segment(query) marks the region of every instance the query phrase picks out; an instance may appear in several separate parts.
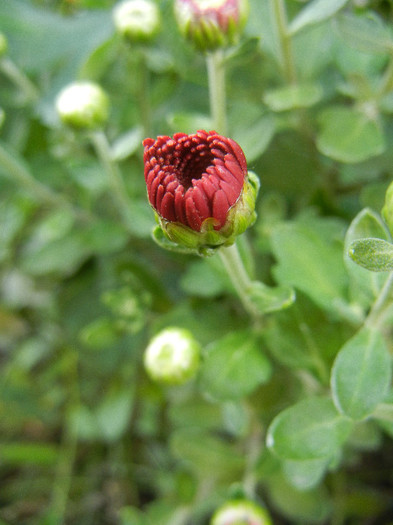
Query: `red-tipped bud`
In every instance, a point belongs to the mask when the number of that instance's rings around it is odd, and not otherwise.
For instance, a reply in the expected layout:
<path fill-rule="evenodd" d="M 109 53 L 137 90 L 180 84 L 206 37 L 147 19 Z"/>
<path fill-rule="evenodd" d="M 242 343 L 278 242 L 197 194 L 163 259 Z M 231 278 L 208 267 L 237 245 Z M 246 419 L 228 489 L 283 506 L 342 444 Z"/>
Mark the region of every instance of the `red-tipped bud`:
<path fill-rule="evenodd" d="M 156 140 L 148 138 L 143 141 L 144 148 L 145 177 L 149 201 L 158 216 L 163 230 L 169 239 L 179 244 L 193 248 L 233 243 L 235 236 L 243 232 L 256 218 L 254 212 L 257 184 L 253 179 L 250 187 L 245 156 L 239 145 L 231 139 L 222 136 L 213 131 L 208 132 L 200 130 L 190 136 L 179 132 L 173 138 L 166 136 L 159 136 Z"/>
<path fill-rule="evenodd" d="M 185 37 L 192 41 L 197 48 L 203 51 L 211 51 L 221 47 L 225 47 L 235 43 L 247 19 L 248 13 L 248 0 L 175 0 L 175 13 L 178 24 L 181 31 Z"/>

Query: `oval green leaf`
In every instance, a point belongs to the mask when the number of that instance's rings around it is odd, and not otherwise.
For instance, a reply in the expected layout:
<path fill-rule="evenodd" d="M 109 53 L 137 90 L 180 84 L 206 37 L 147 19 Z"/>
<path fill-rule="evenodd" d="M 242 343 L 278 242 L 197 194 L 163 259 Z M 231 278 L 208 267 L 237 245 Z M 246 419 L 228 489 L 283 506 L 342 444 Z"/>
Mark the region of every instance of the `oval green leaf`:
<path fill-rule="evenodd" d="M 387 394 L 391 378 L 391 359 L 385 341 L 379 331 L 363 328 L 345 344 L 338 354 L 332 369 L 331 384 L 334 402 L 340 412 L 355 420 L 359 420 L 371 415 L 376 406 L 383 401 Z"/>
<path fill-rule="evenodd" d="M 391 271 L 393 270 L 393 244 L 382 239 L 369 238 L 353 241 L 350 245 L 348 251 L 349 256 L 354 262 L 370 271 L 378 272 Z"/>
<path fill-rule="evenodd" d="M 335 160 L 346 163 L 356 163 L 364 161 L 383 152 L 385 148 L 385 142 L 382 130 L 376 121 L 370 119 L 363 113 L 351 108 L 345 107 L 332 107 L 325 110 L 320 116 L 320 131 L 317 137 L 317 146 L 321 153 Z"/>
<path fill-rule="evenodd" d="M 283 460 L 305 460 L 330 458 L 335 455 L 349 434 L 352 426 L 351 422 L 337 411 L 333 403 L 329 398 L 315 397 L 303 400 L 281 412 L 273 421 L 268 430 L 267 439 L 267 446 Z"/>

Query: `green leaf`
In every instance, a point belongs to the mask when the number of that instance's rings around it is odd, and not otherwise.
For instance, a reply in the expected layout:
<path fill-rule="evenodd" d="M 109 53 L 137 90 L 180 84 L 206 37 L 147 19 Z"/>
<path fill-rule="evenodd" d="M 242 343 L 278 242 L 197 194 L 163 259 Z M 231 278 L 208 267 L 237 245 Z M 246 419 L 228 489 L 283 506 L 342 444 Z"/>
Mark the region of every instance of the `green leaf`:
<path fill-rule="evenodd" d="M 106 442 L 113 442 L 119 439 L 126 431 L 130 420 L 133 403 L 133 392 L 130 388 L 124 390 L 111 392 L 105 396 L 104 400 L 98 407 L 95 413 L 97 424 L 103 437 Z"/>
<path fill-rule="evenodd" d="M 298 460 L 285 460 L 283 463 L 283 471 L 285 476 L 291 485 L 300 490 L 308 490 L 317 486 L 324 476 L 330 461 L 329 459 L 323 458 L 324 459 Z"/>
<path fill-rule="evenodd" d="M 378 215 L 369 208 L 365 208 L 357 215 L 348 228 L 345 239 L 344 248 L 344 261 L 349 274 L 351 298 L 365 309 L 369 308 L 379 294 L 386 279 L 386 275 L 379 273 L 371 272 L 355 263 L 351 258 L 348 253 L 350 245 L 355 241 L 359 239 L 373 237 L 387 240 L 387 236 L 386 228 L 379 215 Z"/>
<path fill-rule="evenodd" d="M 80 334 L 80 338 L 83 344 L 95 349 L 103 349 L 111 346 L 117 342 L 120 334 L 113 320 L 106 317 L 99 317 L 83 328 Z"/>
<path fill-rule="evenodd" d="M 328 523 L 330 514 L 332 510 L 331 499 L 326 488 L 322 485 L 308 490 L 300 490 L 291 485 L 287 480 L 283 474 L 274 474 L 268 481 L 268 489 L 270 498 L 275 508 L 279 509 L 280 513 L 287 517 L 290 523 L 309 524 L 315 524 Z"/>
<path fill-rule="evenodd" d="M 316 24 L 331 17 L 344 7 L 348 0 L 313 0 L 305 6 L 289 25 L 289 34 L 294 35 L 306 27 L 312 25 Z"/>
<path fill-rule="evenodd" d="M 259 385 L 269 380 L 272 371 L 270 363 L 264 354 L 257 339 L 248 332 L 231 333 L 209 345 L 206 352 L 200 372 L 200 383 L 201 389 L 213 398 L 221 400 L 239 399 L 248 395 Z"/>
<path fill-rule="evenodd" d="M 330 107 L 322 112 L 319 117 L 320 129 L 317 139 L 317 146 L 321 153 L 335 160 L 346 163 L 356 163 L 364 161 L 383 152 L 385 148 L 385 142 L 383 133 L 379 124 L 373 120 L 371 120 L 363 113 L 348 107 Z"/>
<path fill-rule="evenodd" d="M 349 245 L 348 253 L 352 260 L 362 267 L 375 272 L 393 271 L 393 244 L 382 239 L 370 238 L 355 240 Z"/>
<path fill-rule="evenodd" d="M 261 156 L 268 146 L 276 130 L 276 122 L 274 118 L 271 114 L 265 114 L 260 119 L 255 122 L 250 122 L 246 125 L 242 124 L 236 127 L 233 132 L 233 139 L 240 144 L 245 154 L 248 163 L 253 162 Z"/>
<path fill-rule="evenodd" d="M 114 161 L 118 162 L 125 159 L 135 153 L 137 149 L 141 147 L 143 136 L 143 131 L 140 126 L 136 126 L 118 137 L 111 147 L 111 157 Z"/>
<path fill-rule="evenodd" d="M 181 285 L 184 291 L 191 295 L 194 295 L 200 297 L 214 297 L 224 292 L 226 288 L 226 282 L 219 272 L 209 264 L 211 259 L 207 259 L 200 261 L 196 261 L 190 264 L 186 272 L 181 279 Z"/>
<path fill-rule="evenodd" d="M 348 436 L 351 429 L 351 423 L 337 411 L 332 401 L 327 398 L 316 397 L 303 400 L 281 412 L 273 421 L 268 430 L 267 439 L 267 445 L 283 460 L 306 460 L 330 458 L 336 454 Z"/>
<path fill-rule="evenodd" d="M 338 409 L 347 416 L 355 420 L 360 420 L 370 415 L 378 404 L 383 401 L 387 394 L 391 378 L 391 359 L 383 337 L 379 331 L 370 329 L 364 327 L 344 345 L 337 356 L 332 369 L 331 385 L 334 401 Z"/>
<path fill-rule="evenodd" d="M 374 53 L 378 54 L 391 52 L 393 48 L 393 33 L 390 25 L 386 24 L 375 12 L 369 11 L 363 15 L 359 15 L 352 13 L 341 14 L 336 18 L 335 23 L 338 36 L 345 41 L 345 43 L 355 48 L 360 51 L 367 53 Z"/>
<path fill-rule="evenodd" d="M 266 92 L 263 98 L 264 103 L 269 106 L 269 108 L 276 112 L 292 110 L 293 109 L 310 107 L 318 102 L 322 98 L 323 92 L 321 87 L 317 84 L 296 84 L 270 90 Z"/>
<path fill-rule="evenodd" d="M 176 113 L 171 115 L 168 119 L 169 124 L 173 130 L 173 131 L 177 132 L 180 130 L 185 133 L 190 134 L 194 133 L 200 129 L 204 129 L 208 130 L 212 128 L 212 121 L 210 117 L 202 114 L 194 113 L 180 112 L 182 113 Z"/>
<path fill-rule="evenodd" d="M 295 300 L 295 291 L 290 287 L 285 286 L 269 287 L 258 281 L 254 281 L 251 288 L 247 292 L 251 300 L 257 307 L 258 311 L 262 314 L 281 310 L 289 307 Z"/>
<path fill-rule="evenodd" d="M 225 479 L 240 475 L 244 466 L 244 456 L 233 446 L 227 442 L 204 431 L 189 428 L 175 431 L 171 436 L 170 441 L 170 448 L 173 454 L 183 462 L 185 462 L 196 473 L 204 479 L 208 476 L 211 478 Z"/>
<path fill-rule="evenodd" d="M 310 217 L 301 221 L 282 223 L 272 228 L 271 242 L 273 253 L 277 260 L 277 265 L 274 269 L 274 275 L 281 284 L 295 287 L 304 292 L 323 308 L 333 312 L 337 313 L 337 302 L 339 297 L 344 302 L 347 277 L 343 263 L 342 246 L 337 240 L 341 234 L 341 226 L 336 223 L 314 217 Z"/>

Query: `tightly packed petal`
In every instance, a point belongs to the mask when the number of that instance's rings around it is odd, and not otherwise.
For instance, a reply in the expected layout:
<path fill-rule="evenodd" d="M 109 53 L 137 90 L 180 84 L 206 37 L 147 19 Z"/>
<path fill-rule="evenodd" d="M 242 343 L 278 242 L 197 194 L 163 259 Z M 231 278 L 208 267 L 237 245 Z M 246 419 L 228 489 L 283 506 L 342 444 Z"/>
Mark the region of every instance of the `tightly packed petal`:
<path fill-rule="evenodd" d="M 199 130 L 194 134 L 177 133 L 172 138 L 168 136 L 160 136 L 155 140 L 150 138 L 144 139 L 144 172 L 149 201 L 156 213 L 162 228 L 169 239 L 179 244 L 193 247 L 205 245 L 212 246 L 233 242 L 232 237 L 244 231 L 255 218 L 254 209 L 257 189 L 254 184 L 251 189 L 244 153 L 237 143 L 212 131 Z"/>
<path fill-rule="evenodd" d="M 214 132 L 199 131 L 193 135 L 178 133 L 174 135 L 173 139 L 167 136 L 161 136 L 156 139 L 145 139 L 144 144 L 145 177 L 149 200 L 152 206 L 160 216 L 168 221 L 181 223 L 196 231 L 200 231 L 205 220 L 212 217 L 216 231 L 224 227 L 229 209 L 236 203 L 241 193 L 247 173 L 247 167 L 244 155 L 237 143 Z"/>

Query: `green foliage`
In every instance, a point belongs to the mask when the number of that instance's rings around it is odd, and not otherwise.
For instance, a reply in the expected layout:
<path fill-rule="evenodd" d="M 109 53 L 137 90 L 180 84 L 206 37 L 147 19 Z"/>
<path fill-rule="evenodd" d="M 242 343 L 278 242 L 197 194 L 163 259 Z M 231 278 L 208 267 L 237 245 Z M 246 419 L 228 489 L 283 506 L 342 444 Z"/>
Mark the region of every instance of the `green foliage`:
<path fill-rule="evenodd" d="M 142 140 L 147 137 L 216 128 L 205 55 L 184 41 L 176 26 L 172 1 L 156 0 L 163 22 L 151 42 L 129 44 L 115 31 L 112 0 L 1 0 L 0 26 L 6 45 L 0 56 L 0 519 L 2 525 L 207 525 L 226 503 L 244 501 L 267 510 L 267 519 L 275 524 L 382 523 L 389 519 L 393 440 L 392 340 L 393 312 L 393 263 L 391 198 L 393 174 L 393 9 L 390 2 L 333 0 L 250 0 L 250 17 L 239 42 L 223 51 L 226 82 L 227 135 L 238 142 L 260 181 L 255 223 L 235 241 L 239 251 L 223 257 L 222 249 L 183 247 L 167 239 L 146 199 Z M 154 335 L 170 326 L 189 331 L 202 347 L 200 365 L 193 380 L 181 385 L 156 383 L 142 366 L 145 352 Z M 55 111 L 58 92 L 76 81 L 94 82 L 103 88 L 111 101 L 107 124 L 101 132 L 65 129 Z"/>

